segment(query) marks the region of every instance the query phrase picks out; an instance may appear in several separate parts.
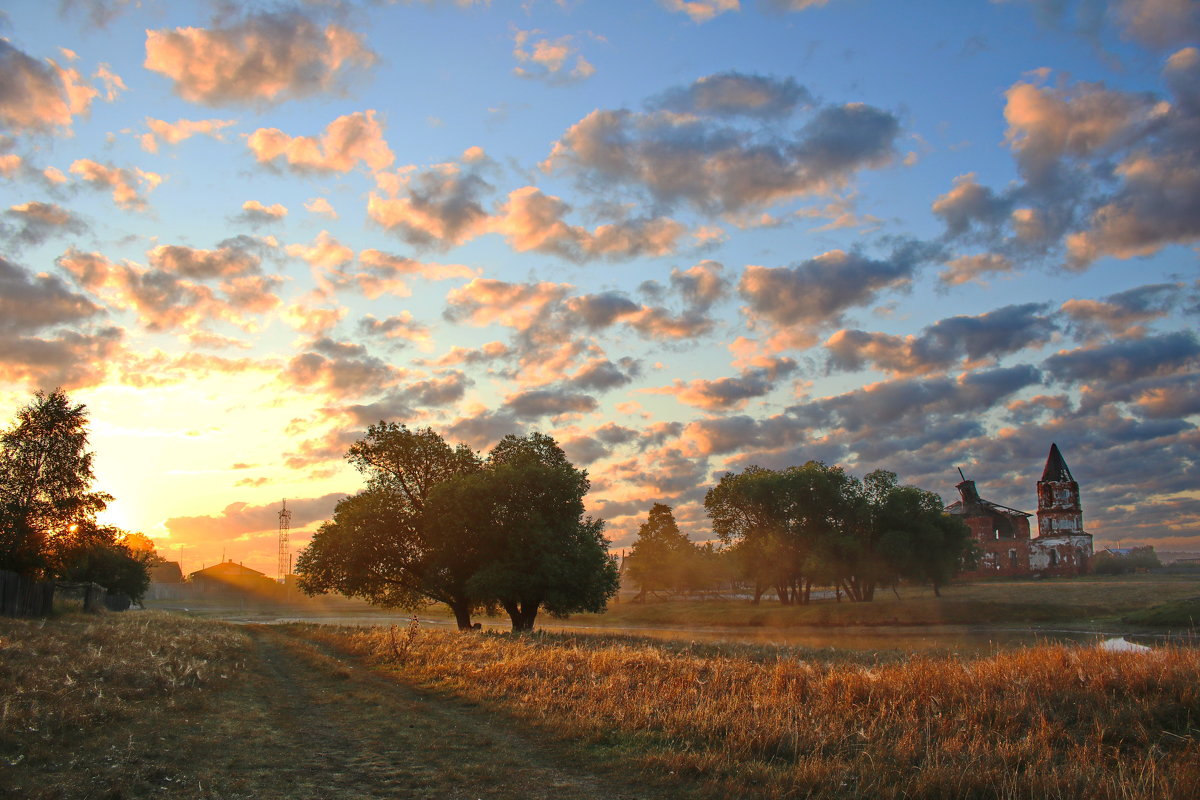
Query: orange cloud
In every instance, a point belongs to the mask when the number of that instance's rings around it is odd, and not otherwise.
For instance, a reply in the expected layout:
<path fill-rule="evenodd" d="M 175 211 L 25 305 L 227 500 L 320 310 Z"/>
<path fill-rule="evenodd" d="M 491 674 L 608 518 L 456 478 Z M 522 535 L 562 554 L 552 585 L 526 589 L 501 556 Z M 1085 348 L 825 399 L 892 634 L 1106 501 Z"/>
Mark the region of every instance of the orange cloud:
<path fill-rule="evenodd" d="M 172 124 L 163 120 L 146 117 L 145 122 L 150 131 L 137 137 L 143 149 L 152 153 L 157 153 L 159 140 L 173 145 L 196 135 L 206 135 L 218 140 L 223 140 L 221 130 L 235 124 L 236 120 L 222 120 L 218 119 L 196 120 L 181 119 Z"/>
<path fill-rule="evenodd" d="M 0 82 L 6 87 L 0 94 L 0 123 L 15 131 L 45 131 L 57 128 L 69 129 L 74 117 L 87 112 L 91 103 L 99 94 L 98 90 L 84 82 L 77 69 L 61 66 L 52 59 L 45 59 L 44 63 L 29 56 L 4 39 L 0 39 Z M 64 49 L 63 54 L 71 61 L 74 54 Z"/>
<path fill-rule="evenodd" d="M 140 187 L 148 193 L 161 184 L 164 179 L 162 175 L 137 168 L 132 169 L 118 168 L 88 159 L 79 159 L 72 163 L 69 171 L 94 186 L 111 189 L 113 201 L 123 208 L 134 210 L 144 210 L 147 204 L 144 196 L 138 192 Z"/>
<path fill-rule="evenodd" d="M 382 127 L 376 119 L 374 109 L 341 116 L 329 124 L 319 138 L 303 136 L 293 137 L 276 128 L 260 128 L 247 137 L 247 144 L 259 163 L 275 165 L 278 160 L 287 168 L 300 172 L 349 172 L 361 161 L 373 172 L 387 168 L 395 159 L 384 137 Z"/>
<path fill-rule="evenodd" d="M 172 79 L 175 91 L 186 100 L 212 106 L 272 104 L 334 90 L 352 67 L 371 67 L 377 59 L 359 35 L 334 24 L 321 28 L 298 12 L 255 15 L 231 27 L 209 29 L 190 27 L 147 32 L 145 67 Z"/>

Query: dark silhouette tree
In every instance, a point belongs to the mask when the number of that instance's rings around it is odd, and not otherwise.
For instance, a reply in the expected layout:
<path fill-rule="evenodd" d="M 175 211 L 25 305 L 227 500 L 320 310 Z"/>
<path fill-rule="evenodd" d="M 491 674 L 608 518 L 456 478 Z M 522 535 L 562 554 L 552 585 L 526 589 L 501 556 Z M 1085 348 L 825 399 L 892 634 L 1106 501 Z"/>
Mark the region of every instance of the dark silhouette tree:
<path fill-rule="evenodd" d="M 35 576 L 48 576 L 52 573 L 51 552 L 54 538 L 69 536 L 73 527 L 94 525 L 95 516 L 113 498 L 105 493 L 93 491 L 93 455 L 88 449 L 87 418 L 85 405 L 72 405 L 65 392 L 57 388 L 49 394 L 38 391 L 31 403 L 19 410 L 13 425 L 0 436 L 0 568 Z"/>

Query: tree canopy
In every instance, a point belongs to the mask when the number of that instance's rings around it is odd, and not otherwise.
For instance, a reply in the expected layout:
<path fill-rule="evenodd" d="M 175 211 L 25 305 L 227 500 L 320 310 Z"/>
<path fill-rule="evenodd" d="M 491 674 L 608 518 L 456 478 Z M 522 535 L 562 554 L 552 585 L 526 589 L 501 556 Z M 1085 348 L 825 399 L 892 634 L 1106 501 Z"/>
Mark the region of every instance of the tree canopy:
<path fill-rule="evenodd" d="M 19 410 L 11 427 L 0 434 L 0 568 L 36 577 L 94 582 L 138 600 L 148 587 L 147 555 L 135 553 L 124 543 L 126 532 L 96 523 L 96 516 L 113 497 L 94 490 L 93 455 L 88 449 L 86 406 L 72 403 L 60 388 L 48 394 L 39 390 L 30 403 Z"/>
<path fill-rule="evenodd" d="M 970 543 L 969 532 L 961 521 L 944 514 L 940 497 L 912 486 L 897 486 L 896 474 L 880 469 L 859 480 L 838 467 L 812 460 L 804 465 L 776 471 L 751 465 L 740 473 L 726 473 L 707 494 L 704 502 L 715 532 L 740 562 L 743 575 L 755 584 L 755 602 L 769 589 L 774 589 L 782 604 L 807 603 L 813 583 L 836 586 L 854 601 L 870 601 L 879 585 L 891 585 L 901 578 L 933 583 L 936 592 L 953 574 Z"/>
<path fill-rule="evenodd" d="M 650 510 L 646 521 L 640 526 L 637 537 L 627 558 L 626 572 L 639 588 L 638 599 L 644 601 L 647 594 L 664 591 L 676 593 L 700 587 L 704 565 L 704 552 L 690 541 L 686 534 L 680 531 L 670 506 L 655 502 Z"/>
<path fill-rule="evenodd" d="M 573 467 L 551 437 L 535 433 L 527 437 L 505 436 L 484 461 L 464 445 L 452 448 L 429 428 L 413 431 L 402 425 L 381 422 L 350 448 L 346 457 L 368 477 L 366 490 L 340 502 L 331 521 L 324 524 L 296 562 L 302 588 L 310 594 L 334 590 L 382 605 L 413 608 L 431 601 L 447 603 L 461 628 L 470 628 L 472 612 L 504 607 L 515 630 L 530 630 L 540 608 L 558 616 L 579 611 L 600 611 L 616 589 L 616 570 L 608 556 L 601 521 L 583 516 L 583 498 L 590 487 L 585 473 Z"/>

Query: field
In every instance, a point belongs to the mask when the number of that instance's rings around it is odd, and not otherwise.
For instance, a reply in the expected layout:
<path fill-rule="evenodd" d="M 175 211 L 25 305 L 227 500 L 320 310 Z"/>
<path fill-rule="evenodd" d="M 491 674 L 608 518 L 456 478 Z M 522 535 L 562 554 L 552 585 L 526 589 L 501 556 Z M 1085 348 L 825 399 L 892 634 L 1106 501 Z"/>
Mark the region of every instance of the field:
<path fill-rule="evenodd" d="M 1145 653 L 1112 653 L 1089 647 L 1038 646 L 969 658 L 657 641 L 624 636 L 465 634 L 427 627 L 242 626 L 157 612 L 0 621 L 0 796 L 49 798 L 581 798 L 798 797 L 821 798 L 1172 798 L 1200 796 L 1200 650 L 1168 647 Z"/>

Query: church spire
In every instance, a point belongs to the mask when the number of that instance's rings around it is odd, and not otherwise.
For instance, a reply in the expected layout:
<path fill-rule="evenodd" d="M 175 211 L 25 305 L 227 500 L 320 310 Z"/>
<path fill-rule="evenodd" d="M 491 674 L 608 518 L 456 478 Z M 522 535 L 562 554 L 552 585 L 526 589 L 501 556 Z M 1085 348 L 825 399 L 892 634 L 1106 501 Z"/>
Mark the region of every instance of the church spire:
<path fill-rule="evenodd" d="M 1056 444 L 1052 443 L 1041 480 L 1042 481 L 1069 482 L 1074 482 L 1074 479 L 1063 457 Z"/>

